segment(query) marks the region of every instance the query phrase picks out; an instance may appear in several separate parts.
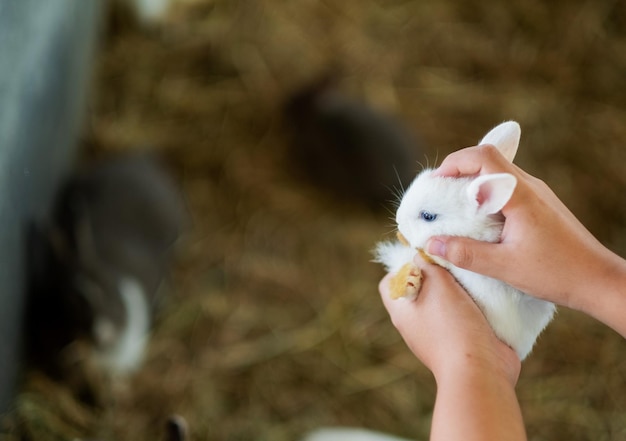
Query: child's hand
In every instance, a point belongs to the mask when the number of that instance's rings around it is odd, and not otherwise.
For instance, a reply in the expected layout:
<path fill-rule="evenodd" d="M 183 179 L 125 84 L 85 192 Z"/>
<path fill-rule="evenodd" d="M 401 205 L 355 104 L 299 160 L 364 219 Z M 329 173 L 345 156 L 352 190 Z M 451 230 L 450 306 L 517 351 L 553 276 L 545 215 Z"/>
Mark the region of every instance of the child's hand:
<path fill-rule="evenodd" d="M 497 338 L 480 310 L 471 298 L 446 270 L 436 265 L 426 263 L 418 255 L 415 262 L 421 269 L 424 277 L 418 297 L 414 300 L 401 299 L 392 300 L 388 294 L 390 274 L 382 280 L 379 286 L 380 293 L 394 325 L 398 330 L 411 350 L 433 373 L 438 383 L 448 376 L 462 375 L 468 371 L 479 371 L 487 375 L 502 375 L 512 385 L 516 384 L 520 370 L 520 360 L 512 349 Z"/>
<path fill-rule="evenodd" d="M 436 173 L 443 176 L 469 176 L 490 173 L 507 172 L 516 176 L 518 183 L 513 195 L 502 211 L 505 221 L 501 242 L 494 244 L 457 237 L 433 237 L 427 245 L 427 252 L 442 257 L 456 266 L 499 279 L 531 295 L 585 312 L 601 320 L 626 336 L 626 325 L 620 317 L 615 317 L 611 311 L 622 308 L 621 303 L 626 302 L 623 285 L 626 278 L 626 262 L 603 246 L 575 217 L 545 183 L 510 163 L 492 146 L 486 145 L 464 149 L 447 156 Z"/>

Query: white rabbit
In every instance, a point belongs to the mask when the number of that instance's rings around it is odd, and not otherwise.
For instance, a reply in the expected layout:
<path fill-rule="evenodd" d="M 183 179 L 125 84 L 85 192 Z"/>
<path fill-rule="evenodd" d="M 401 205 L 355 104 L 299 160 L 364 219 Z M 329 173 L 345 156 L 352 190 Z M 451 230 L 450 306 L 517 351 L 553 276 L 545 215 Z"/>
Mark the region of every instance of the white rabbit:
<path fill-rule="evenodd" d="M 325 427 L 313 431 L 306 435 L 301 441 L 408 441 L 406 439 L 364 429 L 354 428 L 332 427 Z"/>
<path fill-rule="evenodd" d="M 395 293 L 395 297 L 418 295 L 420 271 L 413 267 L 412 260 L 417 250 L 422 253 L 428 239 L 436 235 L 462 236 L 489 242 L 499 242 L 504 223 L 504 219 L 500 212 L 512 195 L 517 182 L 515 177 L 509 173 L 488 174 L 477 177 L 454 178 L 433 176 L 433 169 L 425 169 L 416 177 L 403 196 L 396 214 L 400 242 L 380 242 L 376 249 L 376 261 L 383 263 L 389 272 L 398 273 L 404 278 L 394 289 L 405 291 Z M 538 336 L 551 320 L 555 310 L 554 304 L 534 298 L 500 281 L 459 268 L 438 257 L 428 256 L 436 263 L 448 269 L 473 298 L 481 309 L 498 337 L 513 348 L 522 360 L 529 354 Z M 520 127 L 515 121 L 509 121 L 501 124 L 490 131 L 479 144 L 492 144 L 511 162 L 514 157 L 520 140 Z"/>

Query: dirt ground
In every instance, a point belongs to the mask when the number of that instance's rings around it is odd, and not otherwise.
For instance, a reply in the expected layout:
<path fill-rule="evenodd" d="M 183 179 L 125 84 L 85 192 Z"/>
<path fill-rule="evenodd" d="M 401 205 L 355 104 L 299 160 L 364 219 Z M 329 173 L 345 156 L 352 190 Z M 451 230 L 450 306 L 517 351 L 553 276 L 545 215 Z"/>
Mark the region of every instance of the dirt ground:
<path fill-rule="evenodd" d="M 253 440 L 294 441 L 305 431 L 324 425 L 362 426 L 422 441 L 428 438 L 435 388 L 431 374 L 409 353 L 388 319 L 376 290 L 384 270 L 370 261 L 372 245 L 394 231 L 389 212 L 346 199 L 299 174 L 289 159 L 293 152 L 280 111 L 289 94 L 329 69 L 339 72 L 343 92 L 403 121 L 415 135 L 418 154 L 432 164 L 453 150 L 476 143 L 485 131 L 505 119 L 518 120 L 523 128 L 517 164 L 547 182 L 582 221 L 609 248 L 626 257 L 626 3 L 615 0 L 496 1 L 410 0 L 177 0 L 164 23 L 154 29 L 139 28 L 118 12 L 107 18 L 94 73 L 94 88 L 85 130 L 85 150 L 99 155 L 148 145 L 163 154 L 186 195 L 193 227 L 181 245 L 171 282 L 172 296 L 157 323 L 144 367 L 119 393 L 104 386 L 105 404 L 91 407 L 79 402 L 68 389 L 31 372 L 17 401 L 12 439 L 53 440 L 88 438 L 103 440 L 160 440 L 165 418 L 178 413 L 189 421 L 191 440 Z M 583 315 L 562 308 L 525 363 L 517 388 L 530 440 L 612 440 L 626 438 L 626 343 L 614 332 Z"/>

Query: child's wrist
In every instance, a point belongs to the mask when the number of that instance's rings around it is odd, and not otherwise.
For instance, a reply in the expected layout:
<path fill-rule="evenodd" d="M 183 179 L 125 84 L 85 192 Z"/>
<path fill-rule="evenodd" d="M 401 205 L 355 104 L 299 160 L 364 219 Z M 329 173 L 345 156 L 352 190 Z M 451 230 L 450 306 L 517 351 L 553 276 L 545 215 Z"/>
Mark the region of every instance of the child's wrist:
<path fill-rule="evenodd" d="M 626 324 L 623 319 L 623 312 L 626 308 L 626 260 L 612 253 L 609 257 L 601 262 L 597 277 L 590 278 L 588 285 L 581 286 L 575 297 L 575 303 L 572 307 L 591 316 L 612 328 L 626 338 Z"/>
<path fill-rule="evenodd" d="M 442 384 L 450 381 L 454 381 L 460 377 L 467 377 L 482 376 L 507 382 L 511 387 L 515 387 L 521 370 L 521 362 L 515 351 L 503 343 L 498 341 L 497 347 L 491 348 L 486 348 L 481 351 L 466 352 L 450 359 L 433 371 L 433 374 L 438 384 Z"/>

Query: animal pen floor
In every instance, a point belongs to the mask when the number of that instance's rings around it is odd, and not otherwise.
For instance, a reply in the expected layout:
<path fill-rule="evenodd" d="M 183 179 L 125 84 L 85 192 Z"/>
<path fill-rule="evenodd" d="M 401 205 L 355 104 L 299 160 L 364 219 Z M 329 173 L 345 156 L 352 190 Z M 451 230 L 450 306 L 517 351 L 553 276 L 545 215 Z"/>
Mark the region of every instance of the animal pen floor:
<path fill-rule="evenodd" d="M 373 244 L 393 232 L 390 212 L 340 198 L 293 170 L 280 108 L 289 94 L 329 68 L 338 69 L 344 92 L 398 117 L 412 129 L 431 164 L 455 149 L 474 144 L 486 130 L 502 120 L 515 119 L 523 126 L 517 165 L 546 181 L 601 242 L 626 257 L 626 3 L 613 0 L 410 1 L 346 0 L 340 2 L 304 0 L 179 0 L 159 29 L 143 30 L 116 13 L 107 19 L 94 73 L 94 85 L 83 142 L 90 155 L 117 152 L 148 145 L 163 153 L 185 193 L 192 221 L 189 233 L 181 245 L 171 279 L 172 295 L 157 323 L 143 369 L 119 392 L 103 384 L 98 407 L 80 403 L 68 388 L 29 371 L 17 402 L 8 439 L 49 440 L 88 438 L 103 440 L 159 440 L 166 417 L 178 413 L 189 421 L 191 440 L 295 440 L 304 432 L 322 425 L 360 426 L 420 440 L 427 440 L 436 387 L 430 373 L 410 354 L 389 321 L 376 290 L 384 270 L 370 261 Z M 614 332 L 583 315 L 562 308 L 523 367 L 517 389 L 530 440 L 612 440 L 626 438 L 626 342 Z"/>

